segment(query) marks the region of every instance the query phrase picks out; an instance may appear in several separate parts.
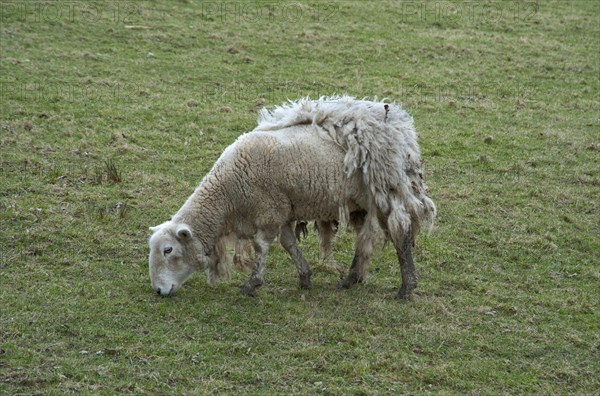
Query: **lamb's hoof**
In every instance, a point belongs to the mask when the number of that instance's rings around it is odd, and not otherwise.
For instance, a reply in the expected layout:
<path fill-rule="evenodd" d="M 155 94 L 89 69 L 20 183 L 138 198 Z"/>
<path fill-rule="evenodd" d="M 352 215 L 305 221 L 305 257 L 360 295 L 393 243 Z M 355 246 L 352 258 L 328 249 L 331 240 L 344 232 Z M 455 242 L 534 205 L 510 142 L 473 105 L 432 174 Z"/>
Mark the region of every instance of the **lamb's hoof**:
<path fill-rule="evenodd" d="M 319 263 L 318 269 L 324 271 L 324 272 L 336 275 L 340 278 L 338 279 L 344 279 L 344 276 L 347 270 L 347 268 L 342 265 L 338 264 L 335 262 L 325 262 L 320 264 Z"/>
<path fill-rule="evenodd" d="M 256 287 L 253 285 L 247 283 L 240 286 L 241 293 L 244 295 L 251 297 L 255 297 L 257 296 Z"/>
<path fill-rule="evenodd" d="M 336 264 L 333 266 L 328 266 L 326 267 L 329 273 L 331 273 L 335 275 L 337 275 L 340 280 L 344 279 L 344 275 L 346 271 L 346 268 L 340 265 Z"/>

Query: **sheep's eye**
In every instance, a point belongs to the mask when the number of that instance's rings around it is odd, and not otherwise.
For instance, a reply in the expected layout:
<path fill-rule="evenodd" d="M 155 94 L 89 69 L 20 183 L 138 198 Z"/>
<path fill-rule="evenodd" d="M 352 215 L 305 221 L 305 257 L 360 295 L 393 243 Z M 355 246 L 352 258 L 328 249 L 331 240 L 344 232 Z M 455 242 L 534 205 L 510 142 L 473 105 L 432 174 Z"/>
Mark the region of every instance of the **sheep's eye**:
<path fill-rule="evenodd" d="M 167 254 L 170 254 L 172 251 L 173 250 L 172 247 L 169 247 L 165 248 L 163 252 L 164 252 L 165 256 Z"/>

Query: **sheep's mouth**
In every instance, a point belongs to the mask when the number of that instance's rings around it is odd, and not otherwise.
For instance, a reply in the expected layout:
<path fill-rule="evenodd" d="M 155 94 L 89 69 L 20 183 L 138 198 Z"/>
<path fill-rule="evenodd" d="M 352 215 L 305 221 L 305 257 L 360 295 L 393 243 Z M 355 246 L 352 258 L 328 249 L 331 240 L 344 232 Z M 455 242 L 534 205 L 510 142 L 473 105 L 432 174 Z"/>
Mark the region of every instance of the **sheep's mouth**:
<path fill-rule="evenodd" d="M 168 292 L 163 292 L 163 289 L 159 287 L 157 289 L 156 287 L 156 292 L 159 296 L 164 297 L 166 297 L 171 296 L 174 290 L 174 284 L 172 284 Z"/>

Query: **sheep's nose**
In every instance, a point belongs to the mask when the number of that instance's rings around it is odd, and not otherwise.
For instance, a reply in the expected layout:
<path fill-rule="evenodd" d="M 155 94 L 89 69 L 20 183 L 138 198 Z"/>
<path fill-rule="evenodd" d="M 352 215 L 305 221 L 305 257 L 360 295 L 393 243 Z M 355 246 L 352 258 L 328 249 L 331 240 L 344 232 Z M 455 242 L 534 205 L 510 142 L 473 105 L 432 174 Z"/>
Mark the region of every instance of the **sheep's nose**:
<path fill-rule="evenodd" d="M 157 288 L 156 291 L 159 296 L 161 293 L 161 289 L 159 288 Z"/>

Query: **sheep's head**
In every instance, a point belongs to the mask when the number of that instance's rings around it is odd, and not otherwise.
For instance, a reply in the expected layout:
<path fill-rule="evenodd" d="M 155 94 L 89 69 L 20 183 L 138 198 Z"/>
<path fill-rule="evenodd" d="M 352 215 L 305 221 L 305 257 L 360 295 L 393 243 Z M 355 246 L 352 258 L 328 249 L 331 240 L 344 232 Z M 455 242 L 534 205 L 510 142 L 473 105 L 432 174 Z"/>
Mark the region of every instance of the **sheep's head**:
<path fill-rule="evenodd" d="M 150 229 L 153 233 L 149 241 L 150 248 L 149 263 L 149 270 L 152 288 L 159 294 L 164 296 L 174 294 L 194 272 L 207 264 L 201 262 L 201 258 L 206 257 L 203 253 L 198 251 L 199 247 L 189 226 L 185 224 L 177 224 L 169 221 Z"/>

